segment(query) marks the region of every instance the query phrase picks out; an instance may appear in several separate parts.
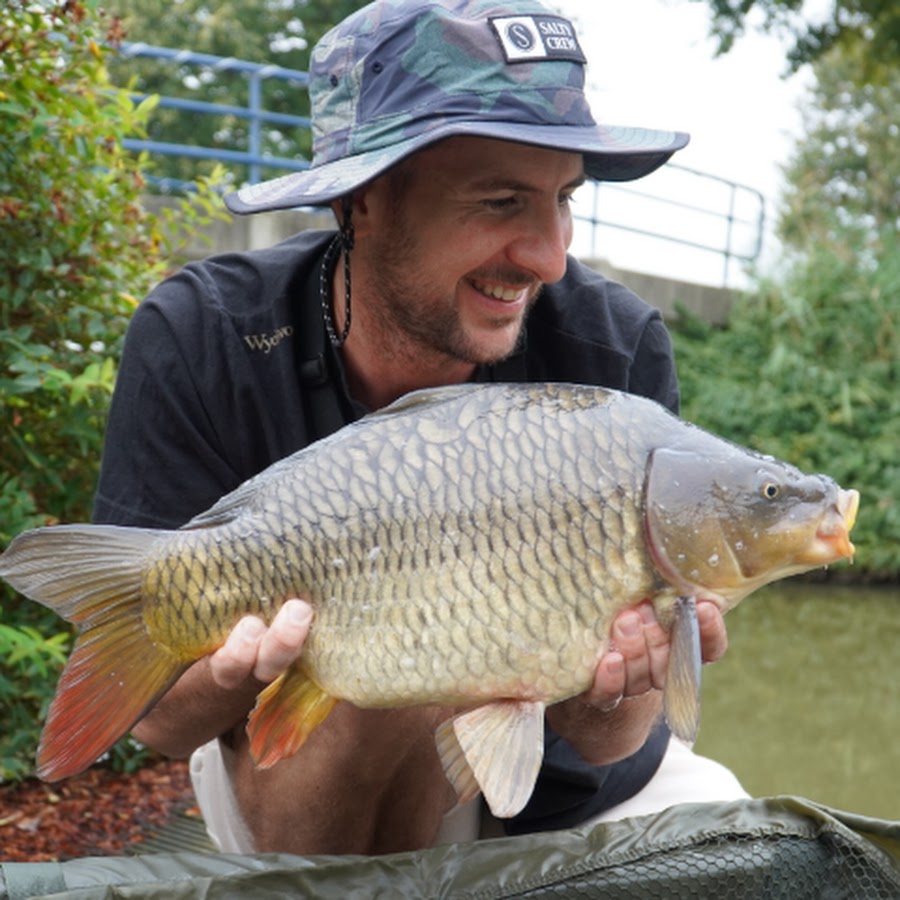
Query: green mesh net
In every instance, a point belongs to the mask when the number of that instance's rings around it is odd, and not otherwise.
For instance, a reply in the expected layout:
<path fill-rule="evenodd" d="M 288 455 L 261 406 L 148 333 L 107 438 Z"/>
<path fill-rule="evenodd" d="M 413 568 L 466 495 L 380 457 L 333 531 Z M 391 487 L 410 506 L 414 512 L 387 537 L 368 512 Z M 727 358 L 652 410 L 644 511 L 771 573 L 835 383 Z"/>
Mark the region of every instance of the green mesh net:
<path fill-rule="evenodd" d="M 343 898 L 569 898 L 686 900 L 693 898 L 784 900 L 900 899 L 900 824 L 831 810 L 798 798 L 780 797 L 712 804 L 684 804 L 654 815 L 567 831 L 444 846 L 421 852 L 377 857 L 302 857 L 283 855 L 239 856 L 178 853 L 125 858 L 89 858 L 54 864 L 1 864 L 0 900 L 48 897 L 82 900 L 89 898 L 265 898 L 288 897 Z"/>

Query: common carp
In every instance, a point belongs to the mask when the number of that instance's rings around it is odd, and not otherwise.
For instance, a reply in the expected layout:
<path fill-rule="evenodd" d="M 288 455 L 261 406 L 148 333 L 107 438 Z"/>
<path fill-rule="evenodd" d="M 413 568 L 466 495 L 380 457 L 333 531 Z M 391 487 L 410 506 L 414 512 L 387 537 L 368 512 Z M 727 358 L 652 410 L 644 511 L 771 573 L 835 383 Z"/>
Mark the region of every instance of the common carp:
<path fill-rule="evenodd" d="M 482 791 L 496 816 L 512 816 L 527 803 L 541 764 L 544 706 L 580 694 L 590 685 L 616 612 L 649 598 L 673 638 L 664 708 L 673 732 L 692 740 L 698 723 L 700 652 L 692 601 L 704 597 L 726 610 L 764 583 L 849 557 L 859 493 L 723 440 L 681 420 L 653 401 L 608 389 L 562 384 L 461 385 L 415 392 L 273 465 L 234 490 L 177 531 L 95 525 L 62 525 L 25 532 L 0 557 L 0 573 L 13 587 L 79 626 L 80 632 L 50 708 L 38 755 L 38 774 L 47 781 L 63 778 L 86 768 L 139 720 L 192 662 L 218 648 L 240 617 L 251 612 L 269 622 L 286 597 L 306 597 L 316 611 L 313 625 L 299 661 L 261 693 L 248 724 L 253 758 L 263 767 L 295 752 L 340 699 L 368 708 L 438 703 L 466 709 L 439 728 L 435 739 L 446 773 L 463 800 Z"/>

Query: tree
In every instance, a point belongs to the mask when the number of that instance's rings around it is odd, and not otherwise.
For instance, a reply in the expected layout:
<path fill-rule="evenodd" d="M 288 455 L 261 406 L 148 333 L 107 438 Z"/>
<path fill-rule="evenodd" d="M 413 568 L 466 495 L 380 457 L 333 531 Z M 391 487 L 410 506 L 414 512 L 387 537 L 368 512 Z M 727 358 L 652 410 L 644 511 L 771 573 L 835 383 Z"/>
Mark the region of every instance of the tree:
<path fill-rule="evenodd" d="M 823 58 L 832 48 L 839 47 L 847 54 L 856 56 L 863 62 L 859 74 L 865 81 L 883 81 L 900 65 L 900 6 L 893 0 L 834 0 L 830 13 L 823 21 L 813 23 L 805 12 L 803 0 L 695 0 L 708 3 L 712 12 L 711 32 L 718 40 L 720 53 L 727 52 L 744 32 L 754 16 L 760 17 L 763 31 L 792 34 L 793 45 L 788 52 L 788 61 L 791 72 Z"/>
<path fill-rule="evenodd" d="M 788 247 L 808 252 L 815 244 L 836 253 L 847 253 L 849 248 L 864 248 L 877 254 L 885 234 L 897 230 L 900 219 L 900 129 L 897 122 L 897 111 L 900 107 L 900 66 L 888 73 L 882 83 L 868 83 L 860 77 L 860 66 L 865 63 L 854 53 L 836 48 L 813 65 L 816 79 L 804 108 L 804 139 L 798 143 L 785 171 L 787 185 L 779 218 L 779 233 Z"/>
<path fill-rule="evenodd" d="M 278 0 L 222 0 L 211 5 L 207 0 L 146 0 L 138 5 L 131 0 L 108 0 L 104 6 L 111 14 L 120 17 L 122 35 L 130 41 L 307 71 L 312 47 L 334 24 L 365 4 L 365 0 L 301 0 L 289 4 Z M 246 77 L 241 74 L 153 60 L 122 57 L 110 63 L 112 76 L 117 85 L 128 85 L 140 92 L 245 107 L 249 98 Z M 248 149 L 247 122 L 235 116 L 194 115 L 177 110 L 158 109 L 148 124 L 148 136 L 155 140 L 227 150 Z M 293 83 L 272 79 L 264 83 L 263 105 L 267 111 L 308 117 L 309 99 L 306 90 Z M 289 130 L 270 126 L 263 135 L 263 154 L 306 159 L 312 154 L 309 129 Z M 171 157 L 155 161 L 155 174 L 183 180 L 209 168 L 185 158 Z M 246 176 L 245 168 L 231 167 L 234 179 L 241 182 Z M 271 171 L 266 176 L 283 173 Z"/>

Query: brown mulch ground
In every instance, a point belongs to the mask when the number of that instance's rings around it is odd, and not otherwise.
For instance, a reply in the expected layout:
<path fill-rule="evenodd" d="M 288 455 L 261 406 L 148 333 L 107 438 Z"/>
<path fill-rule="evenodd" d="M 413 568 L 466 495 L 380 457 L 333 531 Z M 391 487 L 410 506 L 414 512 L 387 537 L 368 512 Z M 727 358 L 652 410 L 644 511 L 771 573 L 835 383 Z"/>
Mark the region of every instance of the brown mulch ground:
<path fill-rule="evenodd" d="M 120 855 L 183 811 L 199 816 L 190 782 L 187 762 L 160 759 L 131 774 L 117 773 L 102 767 L 94 767 L 79 775 L 54 784 L 31 780 L 18 784 L 0 785 L 0 861 L 9 862 L 61 861 L 78 857 Z"/>

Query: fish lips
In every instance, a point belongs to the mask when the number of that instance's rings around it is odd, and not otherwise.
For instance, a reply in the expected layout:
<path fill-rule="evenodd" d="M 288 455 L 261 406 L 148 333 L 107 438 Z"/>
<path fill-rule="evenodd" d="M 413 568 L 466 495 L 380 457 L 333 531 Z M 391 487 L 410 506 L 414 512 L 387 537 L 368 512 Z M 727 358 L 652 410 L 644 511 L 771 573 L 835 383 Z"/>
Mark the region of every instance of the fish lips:
<path fill-rule="evenodd" d="M 835 504 L 824 516 L 815 534 L 815 538 L 798 558 L 798 562 L 812 567 L 829 564 L 841 559 L 853 559 L 855 548 L 850 538 L 850 531 L 855 523 L 858 511 L 860 496 L 858 491 L 839 489 L 838 496 Z"/>

